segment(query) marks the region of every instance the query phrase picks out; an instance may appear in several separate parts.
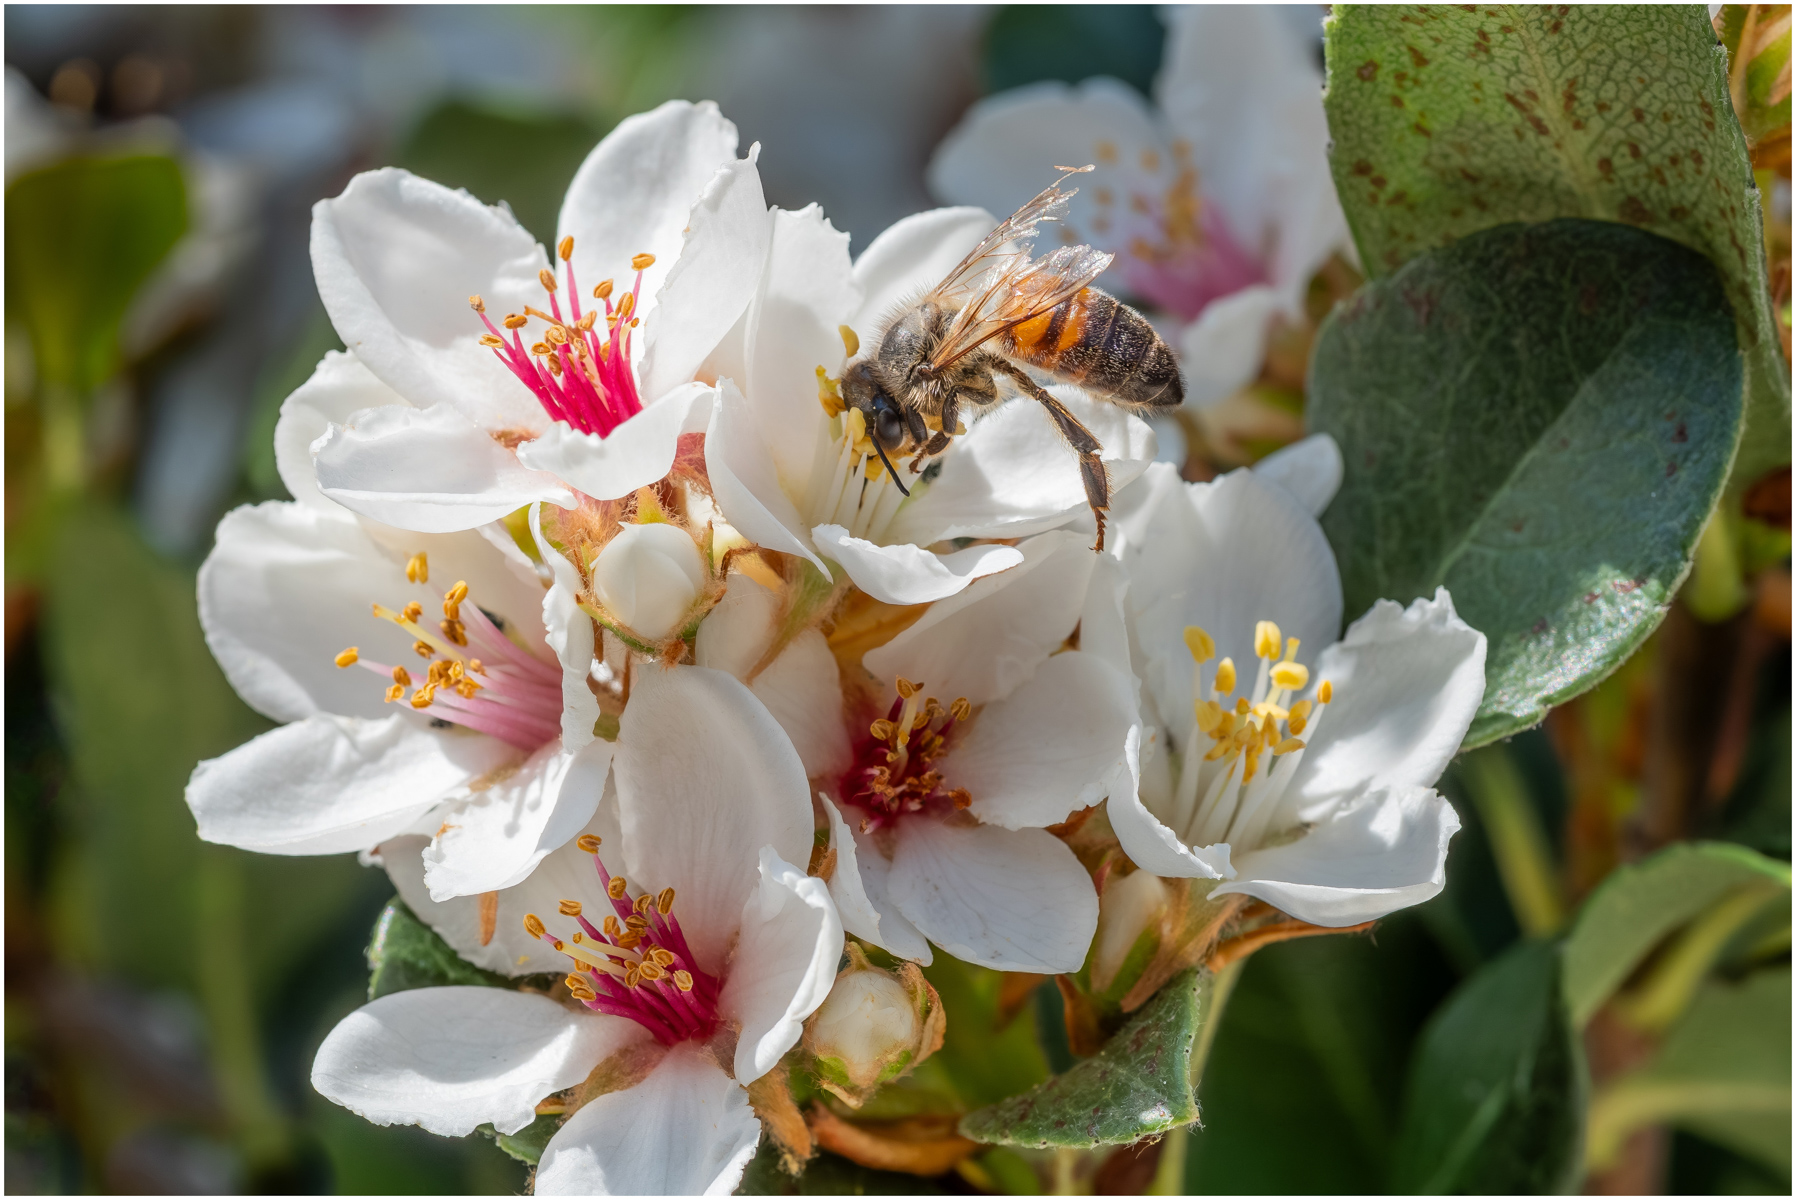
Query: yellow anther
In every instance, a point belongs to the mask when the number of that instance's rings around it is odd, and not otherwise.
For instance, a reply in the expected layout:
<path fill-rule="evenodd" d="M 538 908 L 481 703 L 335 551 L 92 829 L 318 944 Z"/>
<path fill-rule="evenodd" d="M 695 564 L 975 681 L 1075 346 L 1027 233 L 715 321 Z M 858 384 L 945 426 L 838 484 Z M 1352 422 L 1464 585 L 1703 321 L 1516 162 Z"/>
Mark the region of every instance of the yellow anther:
<path fill-rule="evenodd" d="M 412 681 L 410 674 L 403 666 L 394 666 L 391 676 L 395 684 L 409 686 Z"/>
<path fill-rule="evenodd" d="M 624 919 L 623 923 L 625 928 L 630 931 L 639 934 L 646 929 L 648 924 L 645 918 L 634 913 Z"/>
<path fill-rule="evenodd" d="M 653 961 L 645 960 L 638 969 L 638 973 L 641 978 L 650 982 L 658 981 L 665 973 L 662 967 Z"/>
<path fill-rule="evenodd" d="M 1220 705 L 1212 699 L 1194 702 L 1194 716 L 1197 726 L 1202 733 L 1209 735 L 1218 727 L 1225 715 Z"/>
<path fill-rule="evenodd" d="M 1259 755 L 1256 751 L 1250 751 L 1246 756 L 1242 779 L 1243 783 L 1252 780 L 1257 772 Z"/>
<path fill-rule="evenodd" d="M 1236 698 L 1235 713 L 1243 716 L 1247 714 L 1251 711 L 1251 704 L 1246 696 Z"/>
<path fill-rule="evenodd" d="M 951 704 L 949 710 L 951 718 L 956 721 L 964 721 L 969 717 L 971 710 L 970 702 L 964 697 L 959 697 Z"/>
<path fill-rule="evenodd" d="M 418 583 L 424 583 L 428 581 L 428 561 L 427 554 L 421 551 L 413 555 L 408 559 L 405 570 L 406 576 L 409 582 Z"/>
<path fill-rule="evenodd" d="M 1282 661 L 1273 666 L 1270 672 L 1270 678 L 1274 687 L 1288 691 L 1300 690 L 1307 685 L 1309 677 L 1308 668 L 1302 664 L 1290 661 Z"/>
<path fill-rule="evenodd" d="M 429 707 L 433 700 L 433 689 L 428 686 L 415 689 L 409 700 L 410 705 L 416 709 L 423 709 Z"/>
<path fill-rule="evenodd" d="M 545 934 L 546 928 L 541 919 L 531 912 L 523 917 L 523 923 L 526 930 L 532 937 L 540 938 Z"/>
<path fill-rule="evenodd" d="M 385 702 L 390 703 L 399 699 L 404 695 L 404 686 L 396 683 L 387 689 L 385 696 Z"/>
<path fill-rule="evenodd" d="M 556 291 L 558 286 L 555 276 L 548 268 L 539 269 L 539 281 L 546 290 L 552 293 Z"/>
<path fill-rule="evenodd" d="M 631 266 L 633 270 L 640 271 L 645 270 L 656 262 L 656 257 L 650 253 L 643 252 L 633 256 L 631 260 Z"/>
<path fill-rule="evenodd" d="M 584 834 L 575 840 L 577 848 L 586 853 L 596 853 L 603 841 L 598 835 L 590 834 Z M 478 663 L 474 666 L 478 669 Z"/>
<path fill-rule="evenodd" d="M 1210 634 L 1199 626 L 1191 625 L 1184 629 L 1184 641 L 1197 664 L 1207 662 L 1215 656 L 1215 643 Z"/>
<path fill-rule="evenodd" d="M 531 353 L 538 356 L 545 356 L 551 354 L 552 348 L 549 343 L 543 341 L 539 341 L 532 344 L 531 348 Z"/>
<path fill-rule="evenodd" d="M 457 620 L 447 619 L 439 622 L 439 627 L 445 639 L 458 646 L 466 646 L 468 642 L 463 625 Z"/>
<path fill-rule="evenodd" d="M 664 888 L 657 898 L 656 905 L 659 912 L 663 915 L 670 913 L 675 901 L 675 891 L 672 887 Z"/>
<path fill-rule="evenodd" d="M 465 679 L 453 685 L 455 691 L 464 697 L 471 699 L 479 689 L 479 685 L 470 680 Z"/>
<path fill-rule="evenodd" d="M 844 345 L 847 357 L 852 358 L 858 354 L 859 346 L 859 339 L 857 333 L 849 326 L 845 324 L 837 326 Z"/>
<path fill-rule="evenodd" d="M 479 343 L 484 346 L 495 349 L 503 347 L 506 343 L 499 337 L 490 333 L 480 335 Z"/>
<path fill-rule="evenodd" d="M 1236 685 L 1236 671 L 1232 658 L 1224 657 L 1217 666 L 1213 687 L 1217 694 L 1226 694 L 1233 691 Z"/>
<path fill-rule="evenodd" d="M 560 346 L 567 343 L 569 339 L 566 330 L 560 326 L 551 326 L 545 334 L 545 339 L 551 346 Z"/>
<path fill-rule="evenodd" d="M 1305 748 L 1305 742 L 1295 737 L 1288 737 L 1278 743 L 1273 749 L 1274 755 L 1285 755 Z"/>
<path fill-rule="evenodd" d="M 414 601 L 407 604 L 401 611 L 400 615 L 403 620 L 409 622 L 415 622 L 422 614 L 422 607 L 420 603 Z"/>
<path fill-rule="evenodd" d="M 1278 705 L 1267 702 L 1263 702 L 1253 706 L 1252 712 L 1256 715 L 1263 718 L 1269 718 L 1274 722 L 1285 721 L 1289 714 L 1286 709 Z"/>
<path fill-rule="evenodd" d="M 618 321 L 627 321 L 635 306 L 635 293 L 625 293 L 618 302 L 616 310 L 616 317 Z"/>
<path fill-rule="evenodd" d="M 1254 650 L 1257 657 L 1272 659 L 1277 659 L 1282 642 L 1281 633 L 1276 623 L 1269 621 L 1261 621 L 1256 624 Z"/>
<path fill-rule="evenodd" d="M 553 947 L 556 951 L 566 951 L 566 943 L 557 937 L 552 943 Z"/>
<path fill-rule="evenodd" d="M 683 992 L 689 992 L 693 989 L 694 983 L 693 975 L 684 970 L 678 970 L 673 973 L 673 979 L 677 987 Z"/>
<path fill-rule="evenodd" d="M 570 973 L 564 977 L 564 982 L 570 991 L 578 991 L 588 987 L 588 982 L 585 977 L 578 973 Z"/>
<path fill-rule="evenodd" d="M 563 899 L 558 902 L 558 910 L 562 916 L 579 917 L 582 911 L 582 906 L 577 900 Z"/>
<path fill-rule="evenodd" d="M 528 317 L 522 314 L 509 314 L 504 318 L 502 323 L 505 328 L 514 330 L 524 327 L 528 322 Z"/>
<path fill-rule="evenodd" d="M 570 235 L 562 238 L 557 247 L 559 258 L 565 262 L 570 260 L 574 246 L 574 238 Z"/>
<path fill-rule="evenodd" d="M 626 987 L 633 989 L 640 985 L 641 978 L 640 971 L 636 966 L 632 965 L 626 969 L 623 981 Z"/>
<path fill-rule="evenodd" d="M 485 307 L 483 298 L 478 294 L 473 294 L 469 296 L 469 305 L 476 313 L 484 313 Z"/>
<path fill-rule="evenodd" d="M 1231 737 L 1239 727 L 1239 717 L 1233 712 L 1224 710 L 1209 735 L 1218 740 L 1225 740 Z M 1219 710 L 1222 706 L 1216 705 Z"/>
<path fill-rule="evenodd" d="M 659 965 L 664 967 L 671 966 L 674 962 L 676 957 L 669 949 L 658 947 L 652 950 L 648 956 Z"/>
<path fill-rule="evenodd" d="M 872 722 L 868 730 L 874 739 L 881 742 L 889 740 L 897 727 L 889 719 L 881 718 Z"/>
<path fill-rule="evenodd" d="M 1229 754 L 1233 748 L 1232 741 L 1218 741 L 1203 757 L 1203 761 L 1215 761 Z"/>
<path fill-rule="evenodd" d="M 435 651 L 426 641 L 420 640 L 414 643 L 413 650 L 422 658 L 429 660 Z"/>
<path fill-rule="evenodd" d="M 1300 639 L 1294 637 L 1286 638 L 1286 645 L 1284 661 L 1290 662 L 1295 660 L 1300 644 Z"/>
<path fill-rule="evenodd" d="M 1312 703 L 1308 698 L 1297 701 L 1290 706 L 1290 720 L 1296 720 L 1307 719 L 1312 707 Z"/>
<path fill-rule="evenodd" d="M 922 684 L 912 682 L 901 677 L 896 682 L 896 689 L 901 697 L 906 700 L 913 698 L 921 689 Z"/>
<path fill-rule="evenodd" d="M 1323 680 L 1318 687 L 1316 695 L 1318 702 L 1325 705 L 1332 701 L 1333 690 L 1331 681 Z"/>
<path fill-rule="evenodd" d="M 445 595 L 445 602 L 458 604 L 467 598 L 469 590 L 468 584 L 464 581 L 458 581 Z"/>
<path fill-rule="evenodd" d="M 614 286 L 612 280 L 606 279 L 595 286 L 592 293 L 594 298 L 600 300 L 604 300 L 610 297 L 613 292 Z"/>
<path fill-rule="evenodd" d="M 627 880 L 623 875 L 613 876 L 607 887 L 607 895 L 614 900 L 623 898 L 627 889 Z"/>
<path fill-rule="evenodd" d="M 645 892 L 643 895 L 637 897 L 633 903 L 633 908 L 636 914 L 644 914 L 654 903 L 654 895 Z"/>
<path fill-rule="evenodd" d="M 351 646 L 338 653 L 334 659 L 335 665 L 340 668 L 346 668 L 356 663 L 359 658 L 359 652 L 357 647 Z"/>
<path fill-rule="evenodd" d="M 590 331 L 596 323 L 599 314 L 594 310 L 589 310 L 574 323 L 575 327 L 583 331 Z"/>

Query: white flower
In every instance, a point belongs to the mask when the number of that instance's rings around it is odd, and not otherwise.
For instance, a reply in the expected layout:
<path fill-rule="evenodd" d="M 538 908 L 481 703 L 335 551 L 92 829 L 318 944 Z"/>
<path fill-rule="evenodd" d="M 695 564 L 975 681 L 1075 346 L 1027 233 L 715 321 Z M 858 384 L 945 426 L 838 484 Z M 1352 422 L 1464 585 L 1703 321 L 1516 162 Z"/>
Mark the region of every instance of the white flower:
<path fill-rule="evenodd" d="M 1381 600 L 1337 639 L 1343 601 L 1335 560 L 1320 528 L 1288 492 L 1243 469 L 1206 484 L 1185 485 L 1159 465 L 1137 486 L 1148 496 L 1127 517 L 1130 625 L 1145 714 L 1178 753 L 1176 767 L 1163 753 L 1144 763 L 1140 789 L 1111 792 L 1109 821 L 1131 859 L 1155 875 L 1226 880 L 1212 894 L 1251 894 L 1308 923 L 1338 927 L 1364 922 L 1434 896 L 1443 885 L 1447 843 L 1460 824 L 1452 808 L 1431 786 L 1456 752 L 1483 696 L 1486 639 L 1458 618 L 1445 588 L 1407 607 Z"/>
<path fill-rule="evenodd" d="M 753 673 L 775 637 L 779 598 L 741 577 L 698 631 L 696 660 L 746 678 L 794 742 L 827 811 L 837 861 L 829 882 L 847 930 L 902 957 L 930 962 L 930 940 L 966 961 L 1006 970 L 1061 972 L 1079 969 L 1097 921 L 1097 900 L 1089 877 L 1067 846 L 1043 828 L 1105 798 L 1116 781 L 1130 779 L 1136 728 L 1115 560 L 1090 553 L 1087 535 L 1057 530 L 1022 543 L 1019 564 L 932 605 L 916 622 L 865 655 L 845 697 L 836 662 L 821 634 L 809 630 L 793 640 L 758 674 Z M 1079 649 L 1063 649 L 1077 626 Z"/>
<path fill-rule="evenodd" d="M 1171 9 L 1165 61 L 1156 83 L 1157 108 L 1151 108 L 1128 86 L 1103 77 L 1080 84 L 1039 83 L 982 100 L 940 146 L 930 169 L 931 187 L 942 198 L 1007 212 L 1037 192 L 1060 164 L 1097 166 L 1083 181 L 1067 225 L 1069 239 L 1115 252 L 1124 291 L 1176 317 L 1185 327 L 1177 336 L 1188 402 L 1201 407 L 1224 399 L 1258 375 L 1270 322 L 1276 313 L 1300 321 L 1310 277 L 1348 237 L 1330 174 L 1320 76 L 1311 58 L 1315 39 L 1298 37 L 1293 22 L 1266 6 L 1189 6 Z"/>
<path fill-rule="evenodd" d="M 744 1091 L 798 1041 L 804 1020 L 829 993 L 843 945 L 842 930 L 825 885 L 792 864 L 809 856 L 812 819 L 804 771 L 776 725 L 740 683 L 717 671 L 682 667 L 642 675 L 624 714 L 615 768 L 616 792 L 591 827 L 517 888 L 499 894 L 500 944 L 529 949 L 513 970 L 568 970 L 566 1003 L 537 994 L 478 987 L 428 988 L 386 995 L 345 1018 L 320 1046 L 311 1077 L 320 1093 L 378 1124 L 415 1123 L 444 1136 L 463 1136 L 485 1122 L 509 1133 L 528 1125 L 545 1096 L 574 1086 L 577 1108 L 547 1146 L 535 1179 L 538 1194 L 728 1194 L 737 1184 L 761 1132 Z M 473 957 L 489 954 L 463 920 L 471 901 L 422 908 L 456 948 Z M 708 752 L 691 754 L 689 737 Z"/>
<path fill-rule="evenodd" d="M 507 211 L 391 167 L 356 176 L 342 195 L 315 206 L 311 249 L 320 296 L 346 346 L 382 386 L 354 407 L 326 394 L 332 421 L 313 447 L 323 492 L 359 514 L 402 528 L 440 532 L 474 528 L 540 499 L 571 506 L 571 487 L 601 500 L 623 496 L 668 474 L 684 436 L 704 431 L 712 390 L 691 380 L 701 363 L 739 318 L 761 278 L 770 227 L 754 158 L 736 159 L 737 131 L 712 105 L 674 101 L 624 121 L 596 147 L 576 175 L 560 212 L 557 276 L 543 250 Z"/>
<path fill-rule="evenodd" d="M 287 403 L 277 430 L 277 463 L 297 500 L 240 508 L 227 515 L 199 577 L 199 612 L 209 645 L 233 686 L 257 711 L 286 724 L 196 768 L 186 794 L 204 839 L 269 853 L 315 854 L 365 850 L 406 829 L 434 833 L 432 888 L 445 895 L 488 891 L 514 883 L 590 819 L 603 788 L 612 746 L 592 736 L 600 710 L 587 681 L 593 658 L 593 626 L 564 586 L 545 591 L 534 567 L 502 533 L 411 534 L 358 518 L 320 495 L 302 450 L 308 434 L 327 418 L 308 402 L 321 391 L 335 400 L 381 387 L 353 357 L 333 354 Z"/>
<path fill-rule="evenodd" d="M 766 270 L 739 332 L 726 341 L 708 365 L 719 380 L 719 403 L 706 439 L 706 465 L 720 510 L 738 531 L 763 547 L 803 557 L 833 578 L 835 564 L 866 593 L 892 604 L 920 603 L 951 596 L 978 578 L 1017 564 L 1014 547 L 983 544 L 937 554 L 928 548 L 955 538 L 1015 538 L 1064 525 L 1088 512 L 1076 458 L 1039 404 L 1015 400 L 976 421 L 919 477 L 898 463 L 912 495 L 907 499 L 882 468 L 857 414 L 824 407 L 848 357 L 841 330 L 851 329 L 860 348 L 873 348 L 888 316 L 944 278 L 995 223 L 978 209 L 943 209 L 908 217 L 883 232 L 852 265 L 847 242 L 814 206 L 797 213 L 776 212 Z M 1146 424 L 1115 407 L 1091 401 L 1075 388 L 1055 391 L 1102 442 L 1113 490 L 1135 479 L 1154 455 L 1153 437 Z"/>

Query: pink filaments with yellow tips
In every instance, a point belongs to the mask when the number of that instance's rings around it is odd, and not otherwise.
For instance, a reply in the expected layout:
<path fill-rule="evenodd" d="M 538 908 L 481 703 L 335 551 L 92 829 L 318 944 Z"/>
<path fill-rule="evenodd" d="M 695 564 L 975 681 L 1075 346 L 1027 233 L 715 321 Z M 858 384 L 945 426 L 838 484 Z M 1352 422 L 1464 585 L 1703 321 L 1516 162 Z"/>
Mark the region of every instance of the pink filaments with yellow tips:
<path fill-rule="evenodd" d="M 947 788 L 937 762 L 944 757 L 956 726 L 969 718 L 972 706 L 963 697 L 944 708 L 935 697 L 923 698 L 923 685 L 901 678 L 896 681 L 897 697 L 886 716 L 870 723 L 868 737 L 856 747 L 854 761 L 842 782 L 844 800 L 862 811 L 863 832 L 889 825 L 911 813 L 930 812 L 939 816 L 969 807 L 972 798 L 966 790 Z"/>
<path fill-rule="evenodd" d="M 571 259 L 575 240 L 569 235 L 557 247 L 566 275 L 568 313 L 564 318 L 556 275 L 545 267 L 538 276 L 547 294 L 548 313 L 527 305 L 522 314 L 506 314 L 502 331 L 486 313 L 484 300 L 477 294 L 468 300 L 488 330 L 480 339 L 537 397 L 548 415 L 583 432 L 604 436 L 643 409 L 630 363 L 632 331 L 638 325 L 642 272 L 655 262 L 653 254 L 636 254 L 631 264 L 636 273 L 634 287 L 612 304 L 613 281 L 606 280 L 593 289 L 593 298 L 603 303 L 604 334 L 595 329 L 602 315 L 594 308 L 583 313 Z M 526 347 L 521 332 L 533 317 L 548 325 L 543 338 Z"/>
<path fill-rule="evenodd" d="M 374 603 L 373 616 L 392 622 L 414 638 L 413 651 L 425 661 L 417 677 L 403 665 L 391 665 L 367 659 L 355 645 L 335 656 L 337 667 L 360 666 L 390 680 L 385 699 L 390 703 L 402 699 L 408 686 L 414 688 L 408 701 L 412 708 L 497 738 L 531 752 L 558 736 L 563 701 L 559 667 L 541 661 L 508 638 L 489 615 L 468 600 L 469 586 L 462 580 L 443 595 L 442 618 L 432 630 L 423 623 L 423 606 L 414 600 L 397 611 Z M 406 574 L 411 583 L 428 582 L 428 559 L 420 552 L 407 561 Z"/>
<path fill-rule="evenodd" d="M 577 922 L 580 928 L 564 940 L 549 931 L 537 914 L 524 916 L 525 931 L 569 957 L 575 965 L 564 981 L 572 997 L 591 1010 L 634 1020 L 664 1045 L 709 1038 L 719 1026 L 720 981 L 699 968 L 673 910 L 675 896 L 672 888 L 631 896 L 626 878 L 610 875 L 598 853 L 602 839 L 588 833 L 577 840 L 578 849 L 590 854 L 613 912 L 595 926 L 577 900 L 560 900 L 558 913 Z"/>

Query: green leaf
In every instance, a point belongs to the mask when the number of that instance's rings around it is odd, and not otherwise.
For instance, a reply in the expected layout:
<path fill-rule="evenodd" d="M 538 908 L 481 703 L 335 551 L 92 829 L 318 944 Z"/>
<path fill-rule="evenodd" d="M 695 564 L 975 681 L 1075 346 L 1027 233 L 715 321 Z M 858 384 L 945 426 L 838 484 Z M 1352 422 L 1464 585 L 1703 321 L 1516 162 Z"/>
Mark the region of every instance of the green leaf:
<path fill-rule="evenodd" d="M 1662 620 L 1724 482 L 1740 423 L 1740 362 L 1715 272 L 1700 256 L 1667 240 L 1617 224 L 1567 220 L 1490 229 L 1414 259 L 1393 275 L 1367 286 L 1325 322 L 1311 362 L 1309 409 L 1311 428 L 1333 434 L 1345 456 L 1345 482 L 1322 521 L 1340 563 L 1348 614 L 1357 615 L 1380 597 L 1405 602 L 1446 585 L 1461 617 L 1489 637 L 1485 698 L 1465 742 L 1469 749 L 1540 722 L 1547 709 L 1590 688 L 1631 653 Z"/>
<path fill-rule="evenodd" d="M 179 163 L 163 155 L 106 158 L 73 158 L 17 178 L 6 191 L 6 284 L 8 313 L 22 317 L 31 335 L 37 370 L 45 381 L 87 393 L 110 376 L 117 367 L 119 327 L 132 298 L 188 227 L 185 190 Z"/>
<path fill-rule="evenodd" d="M 507 987 L 516 982 L 468 964 L 435 932 L 416 918 L 396 895 L 378 917 L 366 955 L 370 973 L 368 996 L 370 1001 L 391 993 L 422 987 L 464 985 Z"/>
<path fill-rule="evenodd" d="M 1564 945 L 1563 997 L 1572 1022 L 1581 1027 L 1668 935 L 1737 890 L 1773 882 L 1789 887 L 1790 867 L 1741 846 L 1724 843 L 1690 843 L 1670 846 L 1640 863 L 1623 866 L 1612 872 L 1585 902 Z"/>
<path fill-rule="evenodd" d="M 1651 1061 L 1601 1092 L 1591 1106 L 1589 1158 L 1596 1167 L 1611 1163 L 1629 1133 L 1645 1124 L 1675 1124 L 1789 1174 L 1791 1167 L 1791 974 L 1788 964 L 1754 973 L 1738 984 L 1711 980 Z"/>
<path fill-rule="evenodd" d="M 865 1118 L 888 1119 L 924 1113 L 965 1111 L 989 1104 L 1032 1087 L 1049 1076 L 1049 1069 L 1029 1007 L 1008 1021 L 1000 1021 L 999 1002 L 1004 976 L 1000 972 L 967 964 L 948 955 L 937 955 L 923 975 L 937 991 L 948 1017 L 943 1048 L 916 1067 L 909 1075 L 882 1088 L 860 1111 Z"/>
<path fill-rule="evenodd" d="M 1714 261 L 1736 316 L 1739 344 L 1748 354 L 1748 419 L 1736 477 L 1743 485 L 1790 458 L 1790 380 L 1781 354 L 1768 285 L 1760 198 L 1729 96 L 1726 61 L 1703 6 L 1340 5 L 1326 24 L 1332 169 L 1362 260 L 1374 276 L 1390 273 L 1415 255 L 1501 223 L 1579 217 L 1626 222 L 1683 243 Z"/>
<path fill-rule="evenodd" d="M 929 1195 L 942 1194 L 942 1189 L 931 1180 L 913 1175 L 868 1168 L 826 1151 L 818 1154 L 796 1178 L 786 1174 L 780 1164 L 780 1154 L 769 1138 L 764 1137 L 760 1149 L 748 1165 L 736 1195 L 812 1195 L 841 1196 L 894 1194 Z"/>
<path fill-rule="evenodd" d="M 1559 996 L 1558 947 L 1549 941 L 1524 941 L 1470 978 L 1428 1022 L 1413 1066 L 1394 1164 L 1394 1190 L 1411 1193 L 1545 1193 L 1565 1190 L 1577 1180 L 1585 1083 L 1581 1044 L 1566 1018 Z"/>
<path fill-rule="evenodd" d="M 1028 1091 L 967 1115 L 960 1123 L 961 1134 L 980 1142 L 1041 1148 L 1128 1144 L 1194 1121 L 1199 1117 L 1191 1064 L 1193 1045 L 1210 1012 L 1214 976 L 1201 969 L 1186 972 L 1169 983 L 1094 1056 Z"/>

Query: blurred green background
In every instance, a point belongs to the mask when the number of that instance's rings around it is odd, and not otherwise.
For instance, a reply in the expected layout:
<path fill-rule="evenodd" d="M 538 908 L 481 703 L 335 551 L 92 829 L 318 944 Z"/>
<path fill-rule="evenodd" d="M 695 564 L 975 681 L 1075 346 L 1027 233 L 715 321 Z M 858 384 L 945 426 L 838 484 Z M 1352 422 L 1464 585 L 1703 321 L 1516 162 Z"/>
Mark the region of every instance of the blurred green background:
<path fill-rule="evenodd" d="M 6 1093 L 5 1188 L 10 1192 L 518 1192 L 526 1170 L 481 1136 L 449 1142 L 410 1128 L 378 1129 L 317 1097 L 306 1078 L 323 1033 L 367 996 L 367 933 L 392 888 L 351 857 L 279 859 L 200 844 L 181 796 L 191 766 L 268 727 L 235 697 L 205 649 L 194 610 L 193 577 L 230 505 L 282 497 L 270 440 L 280 401 L 337 342 L 314 293 L 306 248 L 309 209 L 359 170 L 393 162 L 511 209 L 548 241 L 563 190 L 586 151 L 621 117 L 676 96 L 717 99 L 761 156 L 769 201 L 791 209 L 819 201 L 859 249 L 890 221 L 930 204 L 922 171 L 935 144 L 978 96 L 1038 79 L 1116 75 L 1147 93 L 1161 57 L 1162 25 L 1147 6 L 815 9 L 593 8 L 117 8 L 10 5 L 6 11 Z M 1375 937 L 1290 943 L 1254 957 L 1227 1012 L 1202 1091 L 1206 1124 L 1189 1142 L 1190 1191 L 1388 1191 L 1411 1058 L 1425 1022 L 1462 980 L 1527 935 L 1546 933 L 1616 864 L 1694 835 L 1732 839 L 1786 860 L 1790 856 L 1789 543 L 1773 539 L 1718 604 L 1684 603 L 1624 671 L 1535 731 L 1456 766 L 1444 785 L 1464 819 L 1442 898 L 1383 923 Z M 1681 1131 L 1659 1136 L 1656 1179 L 1677 1191 L 1788 1191 L 1788 1166 Z M 1054 988 L 1016 1019 L 1037 1022 L 1050 1060 L 1066 1057 Z M 1188 478 L 1223 468 L 1193 427 Z"/>

